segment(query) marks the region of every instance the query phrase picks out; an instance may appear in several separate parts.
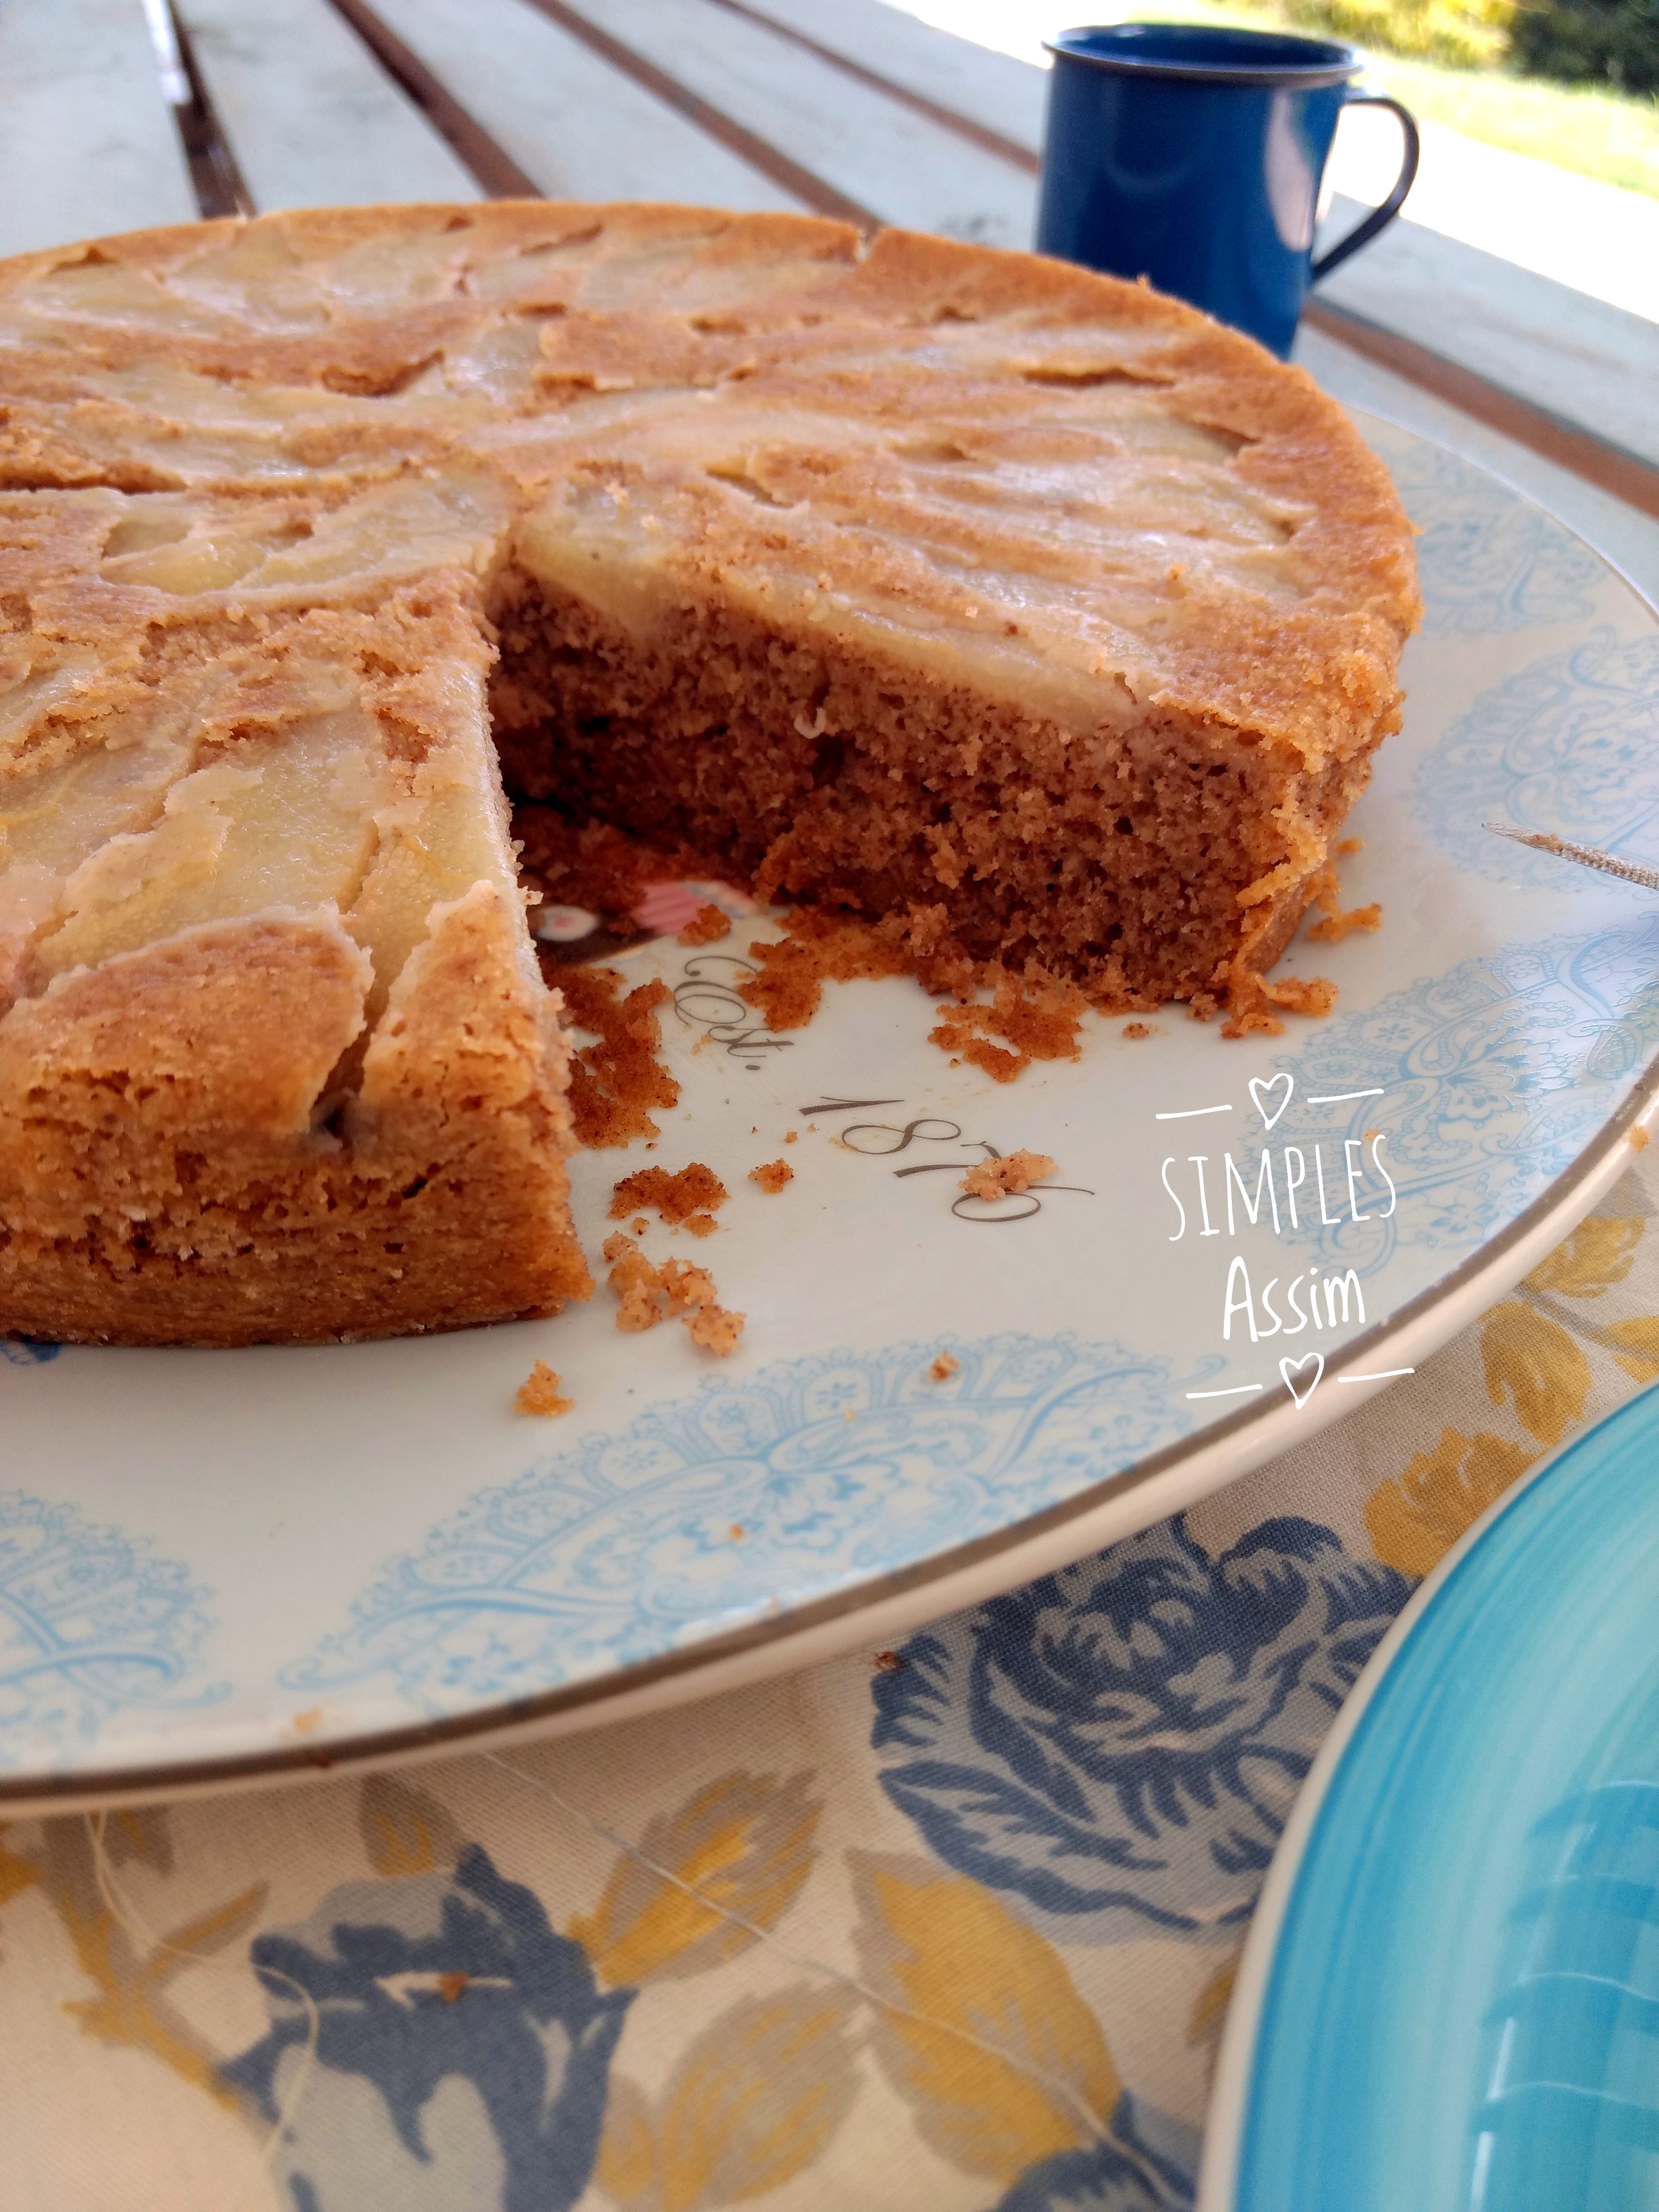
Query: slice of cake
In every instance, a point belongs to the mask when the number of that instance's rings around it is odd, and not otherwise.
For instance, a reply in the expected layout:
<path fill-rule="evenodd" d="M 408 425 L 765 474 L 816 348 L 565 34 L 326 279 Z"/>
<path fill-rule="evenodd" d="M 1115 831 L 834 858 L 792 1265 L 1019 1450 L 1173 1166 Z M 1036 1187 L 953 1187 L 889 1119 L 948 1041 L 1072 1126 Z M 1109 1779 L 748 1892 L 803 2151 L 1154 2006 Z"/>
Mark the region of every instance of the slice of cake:
<path fill-rule="evenodd" d="M 0 952 L 9 1010 L 0 1022 L 0 1325 L 50 1337 L 227 1343 L 385 1333 L 550 1312 L 592 1288 L 568 1215 L 566 1072 L 556 1011 L 528 945 L 483 695 L 489 659 L 477 594 L 507 510 L 494 486 L 462 479 L 375 488 L 335 508 L 84 490 L 0 501 L 0 555 L 33 569 L 3 711 Z M 311 605 L 320 572 L 331 603 Z"/>
<path fill-rule="evenodd" d="M 326 210 L 143 234 L 0 264 L 0 1329 L 51 1336 L 218 1342 L 386 1333 L 553 1311 L 589 1286 L 565 1198 L 565 1042 L 525 930 L 500 780 L 568 813 L 697 848 L 763 892 L 844 907 L 876 923 L 938 988 L 993 973 L 1060 976 L 1109 1010 L 1182 999 L 1258 1026 L 1295 994 L 1263 978 L 1328 875 L 1329 843 L 1399 712 L 1397 659 L 1417 611 L 1408 529 L 1382 468 L 1307 378 L 1172 301 L 1054 262 L 800 218 L 499 203 L 475 208 Z"/>

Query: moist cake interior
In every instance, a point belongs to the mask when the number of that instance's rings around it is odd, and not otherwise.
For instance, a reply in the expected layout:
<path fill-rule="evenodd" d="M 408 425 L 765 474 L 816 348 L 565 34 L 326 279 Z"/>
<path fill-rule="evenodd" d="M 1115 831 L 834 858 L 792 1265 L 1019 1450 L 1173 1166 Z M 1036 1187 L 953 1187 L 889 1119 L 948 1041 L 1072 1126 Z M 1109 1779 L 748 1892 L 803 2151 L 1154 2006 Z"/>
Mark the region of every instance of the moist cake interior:
<path fill-rule="evenodd" d="M 766 894 L 847 907 L 880 924 L 936 987 L 969 988 L 981 963 L 1065 976 L 1107 1009 L 1188 999 L 1264 1021 L 1261 978 L 1327 874 L 1328 844 L 1398 714 L 1397 657 L 1417 612 L 1408 532 L 1382 468 L 1304 377 L 1170 301 L 1055 264 L 800 218 L 535 205 L 320 212 L 143 234 L 0 264 L 0 1328 L 158 1340 L 376 1333 L 550 1310 L 587 1285 L 564 1198 L 564 1046 L 523 924 L 503 789 L 705 854 Z M 184 1012 L 212 994 L 260 1079 L 208 1066 Z"/>

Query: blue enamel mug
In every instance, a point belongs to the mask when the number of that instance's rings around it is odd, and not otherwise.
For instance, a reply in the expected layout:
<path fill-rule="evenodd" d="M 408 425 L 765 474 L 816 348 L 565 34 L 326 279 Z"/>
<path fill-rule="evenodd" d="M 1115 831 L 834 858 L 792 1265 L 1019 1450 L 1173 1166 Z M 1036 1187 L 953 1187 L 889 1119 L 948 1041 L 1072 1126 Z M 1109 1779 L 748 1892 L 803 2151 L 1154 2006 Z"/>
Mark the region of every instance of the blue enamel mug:
<path fill-rule="evenodd" d="M 1048 46 L 1053 59 L 1037 228 L 1037 250 L 1131 279 L 1141 277 L 1256 337 L 1281 358 L 1288 356 L 1309 286 L 1375 237 L 1400 211 L 1417 171 L 1419 138 L 1413 117 L 1395 100 L 1352 88 L 1364 58 L 1349 46 L 1327 40 L 1208 25 L 1128 23 L 1061 32 Z M 1316 262 L 1311 254 L 1321 183 L 1342 108 L 1357 104 L 1386 106 L 1399 118 L 1404 141 L 1400 173 L 1387 199 Z"/>

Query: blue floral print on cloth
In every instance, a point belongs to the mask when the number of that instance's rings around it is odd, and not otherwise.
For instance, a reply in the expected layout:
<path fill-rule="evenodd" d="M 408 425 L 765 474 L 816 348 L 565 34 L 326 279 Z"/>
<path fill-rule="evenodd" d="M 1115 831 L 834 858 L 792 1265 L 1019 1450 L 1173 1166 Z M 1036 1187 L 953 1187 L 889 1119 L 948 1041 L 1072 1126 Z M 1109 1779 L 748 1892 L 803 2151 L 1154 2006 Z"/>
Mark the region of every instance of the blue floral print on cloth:
<path fill-rule="evenodd" d="M 1021 2176 L 999 2203 L 995 2212 L 1174 2212 L 1192 2203 L 1193 2191 L 1190 2163 L 1182 2164 L 1163 2156 L 1138 2134 L 1132 2099 L 1122 2100 L 1115 2118 L 1118 2139 L 1085 2150 L 1066 2150 L 1046 2159 Z"/>
<path fill-rule="evenodd" d="M 362 2212 L 365 2185 L 408 2212 L 459 2212 L 483 2201 L 507 2212 L 568 2212 L 586 2189 L 597 2154 L 611 2064 L 633 1990 L 601 1994 L 582 1948 L 554 1932 L 534 1892 L 503 1879 L 483 1849 L 471 1845 L 452 1871 L 346 1887 L 331 1893 L 303 1926 L 259 1936 L 250 1954 L 274 2015 L 270 2034 L 222 2070 L 228 2081 L 252 2092 L 267 2119 L 277 2119 L 283 2087 L 305 2069 L 309 1997 L 318 2020 L 313 2081 L 283 2143 L 283 2165 L 296 2212 Z"/>
<path fill-rule="evenodd" d="M 903 1650 L 904 1668 L 877 1678 L 873 1746 L 884 1757 L 884 1788 L 945 1863 L 1051 1915 L 1088 1919 L 1091 1941 L 1145 1936 L 1148 1927 L 1206 1941 L 1247 1919 L 1295 1793 L 1339 1705 L 1410 1589 L 1395 1570 L 1350 1559 L 1332 1531 L 1304 1519 L 1268 1520 L 1216 1559 L 1176 1520 L 915 1638 Z"/>

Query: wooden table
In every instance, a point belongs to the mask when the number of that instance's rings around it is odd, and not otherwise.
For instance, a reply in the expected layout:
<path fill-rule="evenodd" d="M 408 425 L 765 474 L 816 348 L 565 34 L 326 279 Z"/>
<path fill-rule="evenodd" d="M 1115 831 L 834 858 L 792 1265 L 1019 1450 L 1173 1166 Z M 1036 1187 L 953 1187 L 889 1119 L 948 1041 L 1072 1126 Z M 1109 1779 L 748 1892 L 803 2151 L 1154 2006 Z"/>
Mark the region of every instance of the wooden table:
<path fill-rule="evenodd" d="M 799 209 L 1014 246 L 1031 238 L 1045 93 L 1042 71 L 932 29 L 873 0 L 5 0 L 0 6 L 0 253 L 151 223 L 300 205 L 515 195 L 678 200 L 747 209 Z M 1310 307 L 1301 356 L 1327 387 L 1440 435 L 1523 483 L 1659 592 L 1659 326 L 1404 222 L 1340 273 Z"/>

